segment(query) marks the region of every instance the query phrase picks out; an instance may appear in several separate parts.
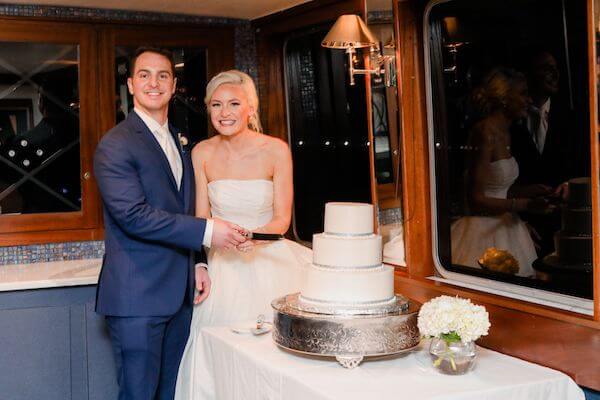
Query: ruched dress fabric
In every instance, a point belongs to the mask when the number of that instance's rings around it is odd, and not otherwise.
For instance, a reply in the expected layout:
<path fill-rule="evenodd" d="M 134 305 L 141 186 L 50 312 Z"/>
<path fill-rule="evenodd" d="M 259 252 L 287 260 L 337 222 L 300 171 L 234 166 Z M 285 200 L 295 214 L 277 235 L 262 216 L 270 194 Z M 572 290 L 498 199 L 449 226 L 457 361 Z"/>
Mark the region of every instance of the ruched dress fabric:
<path fill-rule="evenodd" d="M 260 314 L 264 314 L 267 320 L 272 320 L 273 311 L 270 304 L 274 298 L 299 291 L 303 272 L 308 263 L 312 263 L 312 250 L 288 240 L 277 241 L 257 244 L 253 250 L 245 253 L 237 250 L 211 249 L 208 254 L 208 270 L 212 283 L 211 293 L 206 300 L 194 308 L 190 334 L 179 370 L 175 400 L 199 400 L 218 399 L 218 393 L 215 393 L 213 372 L 201 329 L 207 326 L 234 326 L 254 320 Z M 253 230 L 269 223 L 273 216 L 273 182 L 268 180 L 255 179 L 251 180 L 216 180 L 207 184 L 212 217 L 232 222 L 249 230 Z"/>

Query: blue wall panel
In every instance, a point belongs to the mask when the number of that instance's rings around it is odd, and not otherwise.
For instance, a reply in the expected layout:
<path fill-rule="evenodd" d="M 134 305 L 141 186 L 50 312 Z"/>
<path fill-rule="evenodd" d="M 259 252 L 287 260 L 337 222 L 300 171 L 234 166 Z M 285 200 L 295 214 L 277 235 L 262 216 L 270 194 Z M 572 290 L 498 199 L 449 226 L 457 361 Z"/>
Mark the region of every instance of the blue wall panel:
<path fill-rule="evenodd" d="M 103 318 L 94 312 L 95 286 L 86 286 L 5 292 L 0 292 L 0 400 L 113 400 L 117 398 L 117 387 L 113 354 Z"/>
<path fill-rule="evenodd" d="M 53 307 L 0 311 L 0 386 L 3 398 L 13 400 L 52 399 L 71 400 L 71 334 L 70 311 L 69 307 Z"/>

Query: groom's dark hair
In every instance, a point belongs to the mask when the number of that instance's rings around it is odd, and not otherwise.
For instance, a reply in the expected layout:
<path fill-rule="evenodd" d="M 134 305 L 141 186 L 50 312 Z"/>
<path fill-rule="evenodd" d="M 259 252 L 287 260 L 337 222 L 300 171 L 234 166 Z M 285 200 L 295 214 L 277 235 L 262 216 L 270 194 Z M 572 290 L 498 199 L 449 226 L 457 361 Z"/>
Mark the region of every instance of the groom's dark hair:
<path fill-rule="evenodd" d="M 133 56 L 130 58 L 129 69 L 129 77 L 133 77 L 135 70 L 135 64 L 139 56 L 144 53 L 148 52 L 158 54 L 168 59 L 170 63 L 171 67 L 171 72 L 174 79 L 175 77 L 175 66 L 173 54 L 170 50 L 163 48 L 156 47 L 150 46 L 143 46 L 137 48 L 134 52 Z"/>

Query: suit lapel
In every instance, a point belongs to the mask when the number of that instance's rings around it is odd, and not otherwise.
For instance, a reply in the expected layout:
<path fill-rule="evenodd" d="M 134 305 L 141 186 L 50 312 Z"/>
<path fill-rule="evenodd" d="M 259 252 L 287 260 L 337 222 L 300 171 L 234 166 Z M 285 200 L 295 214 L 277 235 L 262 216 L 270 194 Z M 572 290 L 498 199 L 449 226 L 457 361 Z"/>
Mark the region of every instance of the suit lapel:
<path fill-rule="evenodd" d="M 168 174 L 171 187 L 175 192 L 178 192 L 177 185 L 167 158 L 159 143 L 146 125 L 136 113 L 132 111 L 128 115 L 127 119 L 134 129 L 140 136 L 142 140 L 150 150 L 151 149 L 156 154 L 156 158 L 159 162 L 160 165 L 165 171 Z"/>

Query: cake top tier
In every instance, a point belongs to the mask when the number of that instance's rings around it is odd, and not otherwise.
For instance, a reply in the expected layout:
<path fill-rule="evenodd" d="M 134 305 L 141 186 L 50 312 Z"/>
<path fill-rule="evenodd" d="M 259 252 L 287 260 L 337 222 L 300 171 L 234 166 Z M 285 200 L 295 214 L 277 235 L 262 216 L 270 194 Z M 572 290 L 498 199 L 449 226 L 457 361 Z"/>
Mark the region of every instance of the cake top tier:
<path fill-rule="evenodd" d="M 324 231 L 328 234 L 355 235 L 368 235 L 373 233 L 373 205 L 365 203 L 335 202 L 330 202 L 325 204 L 325 212 Z"/>
<path fill-rule="evenodd" d="M 589 177 L 573 178 L 568 182 L 569 188 L 568 205 L 573 208 L 586 207 L 591 207 L 591 181 Z"/>

